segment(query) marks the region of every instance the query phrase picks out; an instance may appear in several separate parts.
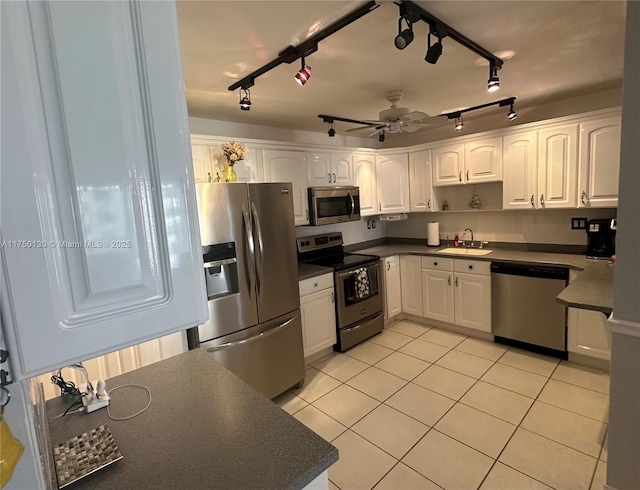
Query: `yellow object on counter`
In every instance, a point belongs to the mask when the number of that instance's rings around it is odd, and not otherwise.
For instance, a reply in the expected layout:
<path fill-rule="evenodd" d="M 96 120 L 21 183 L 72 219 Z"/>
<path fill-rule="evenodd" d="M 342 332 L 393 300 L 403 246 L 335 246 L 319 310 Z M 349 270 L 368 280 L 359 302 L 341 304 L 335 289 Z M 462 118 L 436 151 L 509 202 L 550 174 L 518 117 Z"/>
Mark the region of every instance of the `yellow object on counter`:
<path fill-rule="evenodd" d="M 13 435 L 8 425 L 2 416 L 0 423 L 0 488 L 3 488 L 11 478 L 16 467 L 24 451 L 24 446 Z"/>

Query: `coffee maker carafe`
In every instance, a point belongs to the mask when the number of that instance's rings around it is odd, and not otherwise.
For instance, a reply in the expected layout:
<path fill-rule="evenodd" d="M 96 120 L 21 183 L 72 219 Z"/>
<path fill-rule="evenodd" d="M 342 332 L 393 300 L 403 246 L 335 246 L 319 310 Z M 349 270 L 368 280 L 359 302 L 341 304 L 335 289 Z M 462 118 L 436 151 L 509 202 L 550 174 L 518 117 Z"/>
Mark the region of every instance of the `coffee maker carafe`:
<path fill-rule="evenodd" d="M 615 252 L 616 219 L 595 219 L 587 221 L 587 257 L 597 259 L 609 259 Z"/>

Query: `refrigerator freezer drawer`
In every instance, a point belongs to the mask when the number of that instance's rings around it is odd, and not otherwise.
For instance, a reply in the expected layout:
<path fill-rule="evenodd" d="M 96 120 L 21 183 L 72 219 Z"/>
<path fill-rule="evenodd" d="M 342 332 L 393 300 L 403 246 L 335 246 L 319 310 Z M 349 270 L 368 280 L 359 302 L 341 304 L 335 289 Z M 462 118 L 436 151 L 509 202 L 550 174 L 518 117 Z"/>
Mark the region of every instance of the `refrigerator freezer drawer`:
<path fill-rule="evenodd" d="M 271 399 L 304 380 L 305 374 L 300 310 L 295 311 L 269 322 L 200 344 L 200 346 L 212 355 L 216 361 L 220 363 L 257 390 Z"/>

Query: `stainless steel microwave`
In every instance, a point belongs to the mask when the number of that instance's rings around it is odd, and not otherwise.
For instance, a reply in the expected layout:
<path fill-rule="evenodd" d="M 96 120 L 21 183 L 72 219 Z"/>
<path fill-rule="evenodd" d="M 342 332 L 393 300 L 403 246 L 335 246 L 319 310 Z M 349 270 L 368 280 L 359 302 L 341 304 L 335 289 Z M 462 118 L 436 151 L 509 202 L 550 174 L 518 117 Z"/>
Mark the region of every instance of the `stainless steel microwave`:
<path fill-rule="evenodd" d="M 310 220 L 310 225 L 322 225 L 360 220 L 361 216 L 360 211 L 359 186 L 341 186 L 339 187 L 312 187 L 308 189 L 309 196 Z"/>

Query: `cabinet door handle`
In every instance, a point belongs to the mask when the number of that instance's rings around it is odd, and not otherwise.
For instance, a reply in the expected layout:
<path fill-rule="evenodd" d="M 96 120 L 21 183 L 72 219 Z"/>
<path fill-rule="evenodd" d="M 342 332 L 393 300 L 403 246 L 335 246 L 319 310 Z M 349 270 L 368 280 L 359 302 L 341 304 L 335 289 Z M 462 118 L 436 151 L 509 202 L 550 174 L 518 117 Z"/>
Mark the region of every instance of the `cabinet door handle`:
<path fill-rule="evenodd" d="M 433 265 L 436 266 L 438 265 L 438 262 L 434 261 Z"/>
<path fill-rule="evenodd" d="M 387 264 L 387 270 L 389 271 L 391 267 L 391 263 L 389 261 Z"/>
<path fill-rule="evenodd" d="M 462 182 L 462 176 L 461 178 L 462 173 L 463 172 L 459 171 L 459 182 Z"/>
<path fill-rule="evenodd" d="M 468 267 L 471 271 L 473 269 L 473 265 L 469 265 Z"/>
<path fill-rule="evenodd" d="M 379 203 L 379 212 L 381 212 L 381 203 Z"/>
<path fill-rule="evenodd" d="M 544 194 L 541 194 L 540 197 L 540 203 L 543 208 L 545 204 L 544 199 Z"/>
<path fill-rule="evenodd" d="M 469 179 L 469 170 L 467 170 L 466 173 L 466 180 L 468 183 Z"/>
<path fill-rule="evenodd" d="M 328 183 L 331 183 L 332 179 L 331 173 L 328 173 Z"/>
<path fill-rule="evenodd" d="M 587 201 L 586 203 L 587 197 L 586 192 L 583 190 L 581 194 L 581 201 L 584 206 L 587 206 Z"/>
<path fill-rule="evenodd" d="M 448 279 L 448 285 L 451 286 L 451 276 L 449 276 Z"/>
<path fill-rule="evenodd" d="M 455 282 L 455 286 L 458 287 L 459 281 L 458 283 L 459 279 L 460 278 L 456 277 Z"/>
<path fill-rule="evenodd" d="M 306 220 L 309 220 L 309 212 L 307 209 L 305 212 Z"/>
<path fill-rule="evenodd" d="M 335 294 L 332 290 L 331 295 L 331 302 L 334 303 L 335 303 Z"/>
<path fill-rule="evenodd" d="M 428 199 L 428 201 L 427 205 L 428 209 L 431 209 L 431 199 Z"/>
<path fill-rule="evenodd" d="M 208 182 L 211 183 L 212 181 L 212 177 L 211 172 L 209 172 L 207 173 L 208 177 Z"/>
<path fill-rule="evenodd" d="M 336 175 L 337 174 L 333 173 L 333 183 L 336 183 Z"/>
<path fill-rule="evenodd" d="M 530 200 L 530 202 L 533 209 L 535 206 L 534 198 L 534 194 L 532 194 Z"/>

